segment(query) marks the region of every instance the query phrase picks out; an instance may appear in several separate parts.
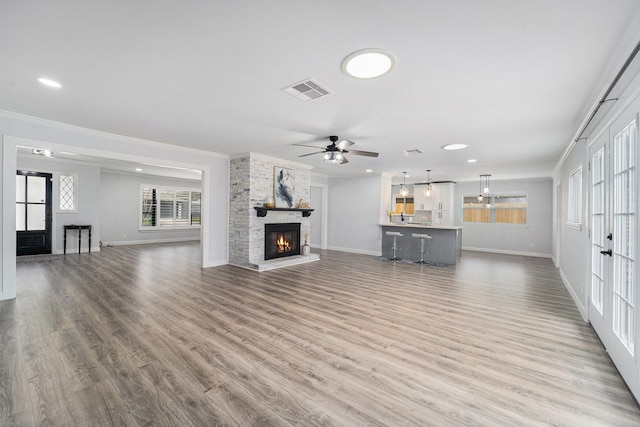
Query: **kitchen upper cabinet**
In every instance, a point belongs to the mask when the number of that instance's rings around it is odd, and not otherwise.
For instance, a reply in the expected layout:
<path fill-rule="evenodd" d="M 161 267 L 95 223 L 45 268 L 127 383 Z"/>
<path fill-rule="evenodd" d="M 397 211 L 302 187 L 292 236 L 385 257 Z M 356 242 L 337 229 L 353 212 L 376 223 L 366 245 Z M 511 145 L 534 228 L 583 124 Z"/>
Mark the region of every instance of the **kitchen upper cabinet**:
<path fill-rule="evenodd" d="M 436 183 L 431 185 L 431 192 L 430 196 L 426 196 L 427 185 L 414 185 L 414 195 L 415 209 L 418 210 L 434 211 L 438 210 L 451 211 L 453 210 L 454 190 L 454 183 Z"/>
<path fill-rule="evenodd" d="M 432 210 L 445 210 L 449 211 L 453 210 L 452 204 L 453 200 L 454 184 L 452 183 L 441 183 L 437 184 L 432 184 Z"/>
<path fill-rule="evenodd" d="M 414 210 L 430 210 L 426 208 L 427 199 L 424 193 L 426 186 L 419 185 L 414 185 Z"/>

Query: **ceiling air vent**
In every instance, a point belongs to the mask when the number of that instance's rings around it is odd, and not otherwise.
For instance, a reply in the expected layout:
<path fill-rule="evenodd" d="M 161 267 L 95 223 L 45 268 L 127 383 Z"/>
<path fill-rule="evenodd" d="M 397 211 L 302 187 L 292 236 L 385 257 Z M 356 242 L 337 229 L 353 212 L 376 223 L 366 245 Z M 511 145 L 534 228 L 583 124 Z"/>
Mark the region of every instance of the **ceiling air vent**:
<path fill-rule="evenodd" d="M 301 100 L 306 101 L 319 98 L 330 94 L 330 92 L 319 84 L 311 79 L 308 79 L 301 82 L 295 84 L 291 86 L 283 88 L 283 90 Z"/>

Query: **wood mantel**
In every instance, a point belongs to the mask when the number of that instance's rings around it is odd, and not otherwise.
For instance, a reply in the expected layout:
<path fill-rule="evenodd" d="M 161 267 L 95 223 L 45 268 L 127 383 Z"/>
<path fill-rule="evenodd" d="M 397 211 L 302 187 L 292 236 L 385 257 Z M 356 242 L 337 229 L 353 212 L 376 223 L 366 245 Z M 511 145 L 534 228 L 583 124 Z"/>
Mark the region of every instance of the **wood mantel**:
<path fill-rule="evenodd" d="M 268 211 L 283 211 L 298 212 L 302 212 L 302 217 L 309 217 L 314 209 L 304 208 L 278 208 L 256 207 L 253 208 L 257 211 L 257 217 L 265 217 Z"/>

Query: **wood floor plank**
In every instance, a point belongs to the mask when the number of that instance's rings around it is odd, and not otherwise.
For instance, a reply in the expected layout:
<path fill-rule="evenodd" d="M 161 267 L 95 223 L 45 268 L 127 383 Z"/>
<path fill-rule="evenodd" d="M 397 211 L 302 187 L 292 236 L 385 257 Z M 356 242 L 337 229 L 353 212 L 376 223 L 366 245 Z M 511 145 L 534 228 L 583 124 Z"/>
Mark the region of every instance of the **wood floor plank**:
<path fill-rule="evenodd" d="M 0 331 L 0 373 L 0 425 L 19 424 L 17 420 L 31 419 L 32 410 L 29 397 L 26 369 L 20 337 L 16 311 L 16 301 L 0 301 L 0 318 L 3 319 Z"/>
<path fill-rule="evenodd" d="M 466 252 L 457 266 L 437 267 L 383 261 L 371 256 L 321 250 L 321 261 L 259 273 L 231 266 L 200 269 L 197 243 L 105 247 L 98 253 L 65 256 L 58 260 L 24 263 L 18 266 L 18 300 L 0 303 L 0 339 L 10 345 L 0 348 L 0 389 L 0 424 L 35 425 L 289 425 L 548 426 L 640 426 L 640 412 L 590 326 L 583 321 L 552 263 L 546 259 Z"/>

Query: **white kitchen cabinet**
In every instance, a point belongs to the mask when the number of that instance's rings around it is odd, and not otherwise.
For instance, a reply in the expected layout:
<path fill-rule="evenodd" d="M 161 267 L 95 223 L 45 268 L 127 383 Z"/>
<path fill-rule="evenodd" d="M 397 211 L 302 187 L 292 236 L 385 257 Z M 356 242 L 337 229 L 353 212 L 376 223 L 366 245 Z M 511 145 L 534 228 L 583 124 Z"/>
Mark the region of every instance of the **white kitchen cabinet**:
<path fill-rule="evenodd" d="M 414 193 L 415 209 L 418 210 L 427 211 L 432 210 L 433 195 L 431 193 L 428 197 L 425 193 L 427 189 L 427 185 L 421 185 L 414 185 Z M 431 187 L 433 188 L 433 184 Z"/>
<path fill-rule="evenodd" d="M 454 183 L 438 183 L 432 185 L 431 209 L 432 213 L 432 224 L 442 226 L 449 226 L 453 225 L 454 195 Z"/>
<path fill-rule="evenodd" d="M 417 210 L 425 210 L 425 196 L 423 190 L 424 190 L 423 186 L 414 185 L 414 209 Z"/>
<path fill-rule="evenodd" d="M 431 220 L 433 226 L 449 226 L 453 225 L 452 222 L 452 212 L 443 210 L 433 210 L 432 213 L 432 222 Z"/>

